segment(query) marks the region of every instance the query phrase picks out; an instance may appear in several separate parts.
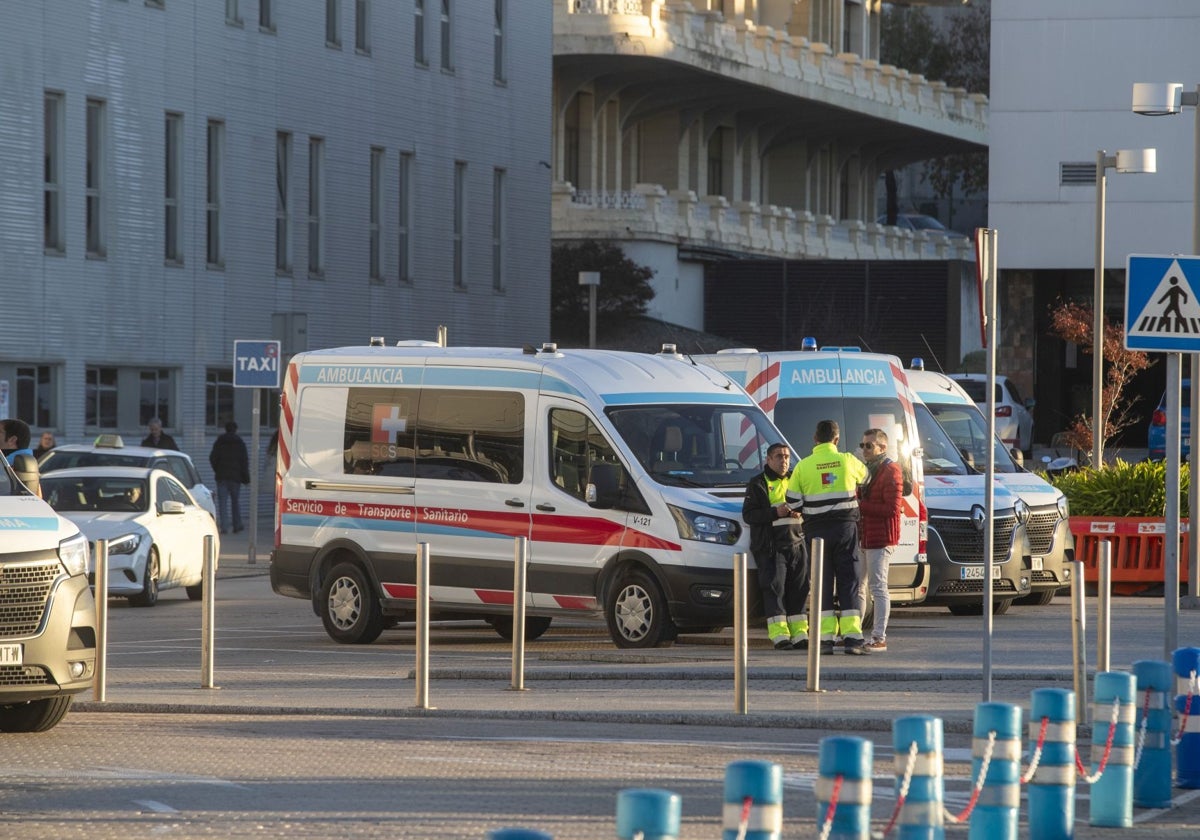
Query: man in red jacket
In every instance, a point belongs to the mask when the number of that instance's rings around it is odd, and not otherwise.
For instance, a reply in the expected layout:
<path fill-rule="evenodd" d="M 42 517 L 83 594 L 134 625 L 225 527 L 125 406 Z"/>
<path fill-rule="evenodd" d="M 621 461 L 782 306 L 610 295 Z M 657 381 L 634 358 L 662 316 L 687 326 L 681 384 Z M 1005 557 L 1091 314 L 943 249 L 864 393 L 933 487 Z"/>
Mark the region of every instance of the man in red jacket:
<path fill-rule="evenodd" d="M 886 632 L 890 609 L 888 590 L 888 575 L 890 562 L 899 540 L 901 515 L 903 500 L 903 478 L 900 466 L 887 456 L 888 436 L 883 430 L 872 428 L 864 432 L 861 445 L 868 472 L 867 480 L 859 485 L 857 491 L 860 516 L 860 541 L 867 567 L 867 576 L 874 601 L 874 618 L 871 640 L 864 645 L 873 652 L 887 651 Z"/>

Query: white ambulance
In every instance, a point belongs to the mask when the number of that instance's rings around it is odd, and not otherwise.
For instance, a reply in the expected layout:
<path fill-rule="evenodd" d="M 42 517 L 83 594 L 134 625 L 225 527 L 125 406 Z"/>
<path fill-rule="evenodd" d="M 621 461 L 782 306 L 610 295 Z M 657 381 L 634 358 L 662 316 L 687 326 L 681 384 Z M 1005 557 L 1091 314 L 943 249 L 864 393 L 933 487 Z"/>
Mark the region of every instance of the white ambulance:
<path fill-rule="evenodd" d="M 429 543 L 431 617 L 486 619 L 502 637 L 511 638 L 515 537 L 528 537 L 527 638 L 538 637 L 556 616 L 604 615 L 613 641 L 620 647 L 650 647 L 671 642 L 678 632 L 713 630 L 732 623 L 732 555 L 748 551 L 748 534 L 740 518 L 745 483 L 764 467 L 766 447 L 783 437 L 757 405 L 726 376 L 669 352 L 654 355 L 594 350 L 447 348 L 416 342 L 387 347 L 373 338 L 372 345 L 299 353 L 288 366 L 283 396 L 277 461 L 275 546 L 271 558 L 271 586 L 282 595 L 310 599 L 331 638 L 344 643 L 369 643 L 387 627 L 412 617 L 416 597 L 414 557 L 420 542 Z"/>
<path fill-rule="evenodd" d="M 1057 592 L 1070 585 L 1074 556 L 1074 539 L 1069 526 L 1069 506 L 1066 497 L 1056 488 L 1035 474 L 1026 470 L 1000 440 L 993 440 L 995 478 L 998 484 L 1024 502 L 1028 510 L 1028 519 L 1024 527 L 1029 541 L 1031 594 L 1016 601 L 1020 604 L 1044 605 L 1051 602 Z M 935 421 L 952 440 L 966 464 L 976 473 L 985 470 L 988 451 L 986 420 L 972 399 L 958 383 L 941 373 L 925 370 L 923 360 L 913 359 L 907 374 L 910 384 L 924 408 L 917 411 L 918 428 Z M 947 475 L 939 479 L 952 484 L 978 486 L 976 502 L 982 504 L 982 486 L 977 479 Z"/>

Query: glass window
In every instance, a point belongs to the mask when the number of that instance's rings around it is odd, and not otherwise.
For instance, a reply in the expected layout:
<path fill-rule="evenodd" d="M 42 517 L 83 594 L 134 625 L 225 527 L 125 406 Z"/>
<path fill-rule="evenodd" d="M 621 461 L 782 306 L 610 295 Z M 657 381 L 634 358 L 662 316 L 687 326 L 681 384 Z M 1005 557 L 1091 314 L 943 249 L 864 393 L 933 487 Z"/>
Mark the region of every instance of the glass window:
<path fill-rule="evenodd" d="M 175 113 L 167 113 L 165 121 L 164 154 L 164 258 L 168 263 L 183 263 L 181 205 L 183 137 L 183 115 Z"/>
<path fill-rule="evenodd" d="M 467 164 L 463 162 L 456 162 L 454 168 L 453 201 L 453 222 L 452 233 L 453 261 L 452 274 L 454 286 L 460 288 L 465 286 L 466 269 L 465 264 L 466 208 L 466 182 Z"/>
<path fill-rule="evenodd" d="M 205 385 L 205 424 L 211 430 L 223 430 L 223 424 L 233 417 L 234 393 L 231 370 L 227 368 L 208 368 L 206 372 Z"/>
<path fill-rule="evenodd" d="M 452 17 L 451 0 L 441 0 L 441 65 L 443 70 L 450 71 L 454 69 L 452 50 Z"/>
<path fill-rule="evenodd" d="M 370 13 L 369 0 L 355 0 L 355 50 L 361 53 L 370 53 L 369 29 L 370 22 L 369 17 Z"/>
<path fill-rule="evenodd" d="M 412 237 L 413 167 L 414 155 L 410 152 L 401 152 L 399 161 L 398 248 L 398 273 L 401 282 L 412 282 L 412 262 L 411 247 Z"/>
<path fill-rule="evenodd" d="M 323 228 L 324 184 L 324 142 L 322 138 L 312 137 L 309 142 L 308 225 L 308 269 L 310 276 L 321 277 L 324 273 Z"/>
<path fill-rule="evenodd" d="M 259 0 L 259 25 L 261 29 L 270 32 L 275 32 L 274 0 Z"/>
<path fill-rule="evenodd" d="M 118 427 L 117 398 L 118 368 L 113 367 L 88 367 L 85 376 L 86 381 L 85 392 L 85 426 L 89 428 L 99 428 L 114 429 Z"/>
<path fill-rule="evenodd" d="M 425 0 L 414 0 L 414 59 L 417 64 L 424 65 L 428 64 L 425 45 Z"/>
<path fill-rule="evenodd" d="M 912 474 L 911 455 L 913 443 L 909 438 L 910 432 L 905 426 L 906 413 L 896 398 L 862 398 L 806 397 L 781 399 L 777 402 L 774 412 L 775 423 L 793 450 L 793 460 L 797 461 L 811 453 L 813 436 L 818 422 L 827 419 L 838 422 L 840 439 L 838 447 L 840 451 L 858 453 L 857 444 L 866 429 L 879 428 L 889 435 L 889 455 L 899 462 L 906 474 Z"/>
<path fill-rule="evenodd" d="M 337 47 L 341 47 L 340 22 L 340 0 L 326 0 L 325 29 L 325 37 L 327 46 Z"/>
<path fill-rule="evenodd" d="M 502 82 L 506 80 L 505 68 L 506 53 L 505 48 L 505 0 L 494 0 L 494 81 Z"/>
<path fill-rule="evenodd" d="M 383 204 L 383 181 L 385 154 L 382 148 L 371 148 L 370 155 L 369 228 L 368 232 L 369 250 L 369 278 L 378 282 L 383 279 L 383 245 L 382 228 Z"/>
<path fill-rule="evenodd" d="M 34 428 L 34 438 L 38 435 L 38 429 L 57 428 L 58 422 L 56 383 L 56 368 L 50 365 L 22 366 L 18 365 L 15 371 L 15 403 L 12 416 L 24 421 Z"/>
<path fill-rule="evenodd" d="M 277 272 L 287 274 L 291 272 L 292 265 L 291 256 L 289 175 L 291 154 L 291 134 L 286 132 L 278 132 L 276 147 L 276 215 L 275 238 L 275 259 Z"/>
<path fill-rule="evenodd" d="M 985 467 L 987 455 L 987 429 L 982 413 L 973 405 L 926 403 L 926 408 L 953 442 L 968 465 L 980 471 Z M 994 440 L 995 471 L 1003 473 L 1016 473 L 1018 468 L 1004 444 L 998 440 Z M 917 412 L 919 430 L 922 422 L 922 412 Z"/>
<path fill-rule="evenodd" d="M 495 169 L 493 173 L 492 241 L 492 284 L 494 290 L 499 291 L 504 290 L 504 261 L 505 181 L 506 172 L 502 169 Z"/>
<path fill-rule="evenodd" d="M 173 422 L 172 408 L 173 404 L 173 372 L 169 369 L 145 369 L 139 371 L 140 392 L 139 409 L 139 425 L 145 426 L 151 418 L 157 417 L 161 419 L 164 427 L 172 426 Z"/>
<path fill-rule="evenodd" d="M 553 484 L 580 501 L 586 501 L 586 493 L 593 465 L 601 463 L 621 466 L 621 472 L 625 473 L 624 467 L 616 451 L 596 424 L 586 415 L 578 411 L 554 408 L 550 412 L 550 476 Z M 623 479 L 626 486 L 633 485 L 626 475 Z"/>
<path fill-rule="evenodd" d="M 44 167 L 44 246 L 45 250 L 62 253 L 65 249 L 64 212 L 64 199 L 62 175 L 64 131 L 64 98 L 61 93 L 47 92 L 44 97 L 44 126 L 43 145 Z"/>
<path fill-rule="evenodd" d="M 223 267 L 222 213 L 223 205 L 223 164 L 224 122 L 210 120 L 207 127 L 206 151 L 206 261 L 209 267 Z"/>
<path fill-rule="evenodd" d="M 226 16 L 226 22 L 230 24 L 238 25 L 242 24 L 239 7 L 239 0 L 225 0 Z"/>
<path fill-rule="evenodd" d="M 100 100 L 88 99 L 86 117 L 85 182 L 85 214 L 86 252 L 92 256 L 104 256 L 106 252 L 105 245 L 104 194 L 105 129 L 105 103 Z"/>
<path fill-rule="evenodd" d="M 933 417 L 926 405 L 918 403 L 914 405 L 923 454 L 924 475 L 963 475 L 971 473 L 957 445 Z"/>

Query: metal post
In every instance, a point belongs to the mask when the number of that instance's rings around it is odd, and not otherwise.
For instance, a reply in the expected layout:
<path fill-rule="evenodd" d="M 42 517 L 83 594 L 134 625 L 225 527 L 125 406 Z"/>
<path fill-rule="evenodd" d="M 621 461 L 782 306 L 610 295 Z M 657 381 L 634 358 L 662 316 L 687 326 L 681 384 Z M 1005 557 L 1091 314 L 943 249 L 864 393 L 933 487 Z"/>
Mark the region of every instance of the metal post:
<path fill-rule="evenodd" d="M 595 349 L 597 338 L 597 286 L 592 284 L 589 288 L 589 348 Z"/>
<path fill-rule="evenodd" d="M 992 570 L 994 561 L 994 524 L 995 446 L 987 446 L 984 503 L 985 512 L 984 543 L 984 578 L 982 612 L 983 622 L 983 661 L 982 702 L 990 702 L 992 694 L 992 653 L 993 615 L 992 609 L 994 586 Z M 997 303 L 998 293 L 997 230 L 985 229 L 982 234 L 986 246 L 983 250 L 984 262 L 984 287 L 986 291 L 985 314 L 987 322 L 987 405 L 988 441 L 995 441 L 995 375 L 997 344 Z"/>
<path fill-rule="evenodd" d="M 201 641 L 202 661 L 201 688 L 212 689 L 216 688 L 214 681 L 215 627 L 215 595 L 216 541 L 212 535 L 206 535 L 203 542 L 204 556 L 202 578 L 202 637 Z"/>
<path fill-rule="evenodd" d="M 514 575 L 512 629 L 512 663 L 511 690 L 525 691 L 523 675 L 525 647 L 526 599 L 526 582 L 528 558 L 528 537 L 519 536 L 514 539 Z"/>
<path fill-rule="evenodd" d="M 1189 485 L 1189 535 L 1187 596 L 1182 601 L 1183 606 L 1190 609 L 1200 609 L 1200 542 L 1192 530 L 1200 520 L 1200 484 L 1193 475 Z M 1193 205 L 1192 254 L 1200 254 L 1200 83 L 1192 94 L 1194 98 Z M 1190 375 L 1191 379 L 1190 400 L 1191 417 L 1189 474 L 1200 449 L 1200 429 L 1195 418 L 1200 418 L 1200 354 L 1191 354 Z"/>
<path fill-rule="evenodd" d="M 95 597 L 97 628 L 94 692 L 94 700 L 101 702 L 106 701 L 107 655 L 108 603 L 108 581 L 109 575 L 107 555 L 107 540 L 101 539 L 92 543 L 92 552 L 95 588 Z"/>
<path fill-rule="evenodd" d="M 1097 662 L 1096 669 L 1098 673 L 1111 671 L 1110 643 L 1111 639 L 1111 543 L 1107 540 L 1099 540 L 1098 545 L 1098 613 L 1097 636 Z"/>
<path fill-rule="evenodd" d="M 1082 559 L 1074 561 L 1075 567 L 1071 583 L 1072 637 L 1073 663 L 1073 683 L 1076 706 L 1076 720 L 1082 722 L 1086 720 L 1087 700 L 1087 681 L 1085 585 Z"/>
<path fill-rule="evenodd" d="M 813 692 L 820 691 L 820 644 L 822 640 L 820 629 L 822 602 L 824 542 L 823 538 L 813 538 L 810 544 L 810 569 L 809 622 L 809 646 L 806 690 Z"/>
<path fill-rule="evenodd" d="M 1104 290 L 1103 286 L 1105 219 L 1106 171 L 1107 157 L 1104 150 L 1097 151 L 1095 179 L 1096 189 L 1096 211 L 1094 289 L 1093 305 L 1094 313 L 1092 385 L 1093 389 L 1092 412 L 1093 445 L 1092 450 L 1092 468 L 1099 469 L 1103 464 L 1104 432 L 1106 425 L 1104 418 L 1103 401 L 1104 325 Z"/>
<path fill-rule="evenodd" d="M 437 344 L 441 347 L 448 347 L 448 327 L 445 325 L 439 325 L 437 328 Z"/>
<path fill-rule="evenodd" d="M 1179 575 L 1181 435 L 1179 431 L 1181 427 L 1181 353 L 1167 353 L 1167 382 L 1166 397 L 1167 413 L 1165 500 L 1164 575 L 1164 661 L 1170 661 L 1173 652 L 1178 646 Z"/>
<path fill-rule="evenodd" d="M 428 682 L 429 678 L 429 622 L 428 611 L 429 589 L 430 545 L 426 542 L 419 542 L 417 547 L 416 564 L 416 659 L 415 680 L 416 690 L 415 707 L 429 710 Z"/>
<path fill-rule="evenodd" d="M 250 486 L 248 534 L 248 564 L 256 564 L 256 552 L 258 513 L 259 472 L 259 452 L 261 409 L 261 388 L 252 388 L 252 439 L 250 451 L 250 474 L 251 482 Z"/>
<path fill-rule="evenodd" d="M 748 655 L 747 622 L 747 555 L 744 551 L 733 555 L 734 639 L 734 709 L 736 714 L 745 715 L 748 710 L 747 665 Z"/>

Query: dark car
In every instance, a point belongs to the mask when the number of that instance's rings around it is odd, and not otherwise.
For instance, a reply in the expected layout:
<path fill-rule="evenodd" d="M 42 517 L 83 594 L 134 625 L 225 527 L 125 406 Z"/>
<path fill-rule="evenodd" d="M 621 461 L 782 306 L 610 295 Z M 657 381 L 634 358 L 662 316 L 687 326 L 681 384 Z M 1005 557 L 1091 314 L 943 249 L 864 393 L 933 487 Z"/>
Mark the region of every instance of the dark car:
<path fill-rule="evenodd" d="M 1166 456 L 1166 425 L 1167 421 L 1166 404 L 1166 393 L 1164 392 L 1152 416 L 1148 431 L 1148 457 L 1152 460 L 1163 460 Z M 1181 409 L 1181 457 L 1185 459 L 1189 456 L 1190 430 L 1190 379 L 1183 379 L 1182 383 L 1180 403 Z"/>

